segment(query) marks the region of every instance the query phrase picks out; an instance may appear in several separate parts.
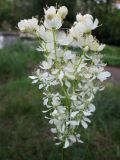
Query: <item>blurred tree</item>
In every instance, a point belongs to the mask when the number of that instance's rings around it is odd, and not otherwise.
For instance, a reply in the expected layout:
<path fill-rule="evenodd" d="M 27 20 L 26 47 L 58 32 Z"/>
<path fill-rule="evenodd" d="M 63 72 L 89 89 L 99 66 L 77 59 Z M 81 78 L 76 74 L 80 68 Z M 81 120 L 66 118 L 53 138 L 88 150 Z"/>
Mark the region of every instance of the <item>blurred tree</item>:
<path fill-rule="evenodd" d="M 92 13 L 96 12 L 98 10 L 99 12 L 99 8 L 101 11 L 101 5 L 102 7 L 102 11 L 107 12 L 111 12 L 112 6 L 113 8 L 113 2 L 114 4 L 115 0 L 77 0 L 77 11 L 82 11 L 80 12 L 84 13 L 88 12 L 89 14 L 89 12 Z"/>
<path fill-rule="evenodd" d="M 2 24 L 4 21 L 8 21 L 6 22 L 12 25 L 11 26 L 15 29 L 15 27 L 17 23 L 20 19 L 29 18 L 31 18 L 33 16 L 38 16 L 40 20 L 43 16 L 43 8 L 45 8 L 47 6 L 53 5 L 55 6 L 56 4 L 62 6 L 60 5 L 65 5 L 67 6 L 69 10 L 69 14 L 67 18 L 67 20 L 65 26 L 69 26 L 75 19 L 76 4 L 76 0 L 72 1 L 66 0 L 62 1 L 64 0 L 0 0 L 0 22 L 1 22 L 0 26 L 2 26 Z"/>
<path fill-rule="evenodd" d="M 10 17 L 11 19 L 11 13 L 10 15 L 12 8 L 11 3 L 12 2 L 8 0 L 4 1 L 6 0 L 0 0 L 0 26 L 2 26 L 3 21 L 5 24 L 5 20 L 6 22 L 9 21 Z M 8 13 L 10 14 L 5 14 Z"/>
<path fill-rule="evenodd" d="M 27 1 L 21 0 L 0 0 L 0 22 L 3 23 L 5 21 L 7 21 L 7 23 L 11 24 L 12 27 L 13 25 L 15 30 L 15 26 L 19 20 L 26 17 L 27 18 L 31 16 L 32 14 L 32 10 L 33 10 L 32 8 L 33 4 L 33 0 L 25 0 Z"/>

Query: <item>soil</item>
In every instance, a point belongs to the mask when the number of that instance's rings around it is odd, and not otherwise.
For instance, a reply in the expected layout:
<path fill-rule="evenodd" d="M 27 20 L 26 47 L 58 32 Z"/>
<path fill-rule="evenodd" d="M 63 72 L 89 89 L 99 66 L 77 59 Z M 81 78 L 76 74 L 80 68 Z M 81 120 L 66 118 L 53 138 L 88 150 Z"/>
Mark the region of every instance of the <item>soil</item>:
<path fill-rule="evenodd" d="M 115 67 L 111 67 L 107 66 L 105 69 L 105 70 L 110 72 L 111 73 L 111 77 L 107 80 L 109 81 L 117 83 L 120 83 L 120 68 Z"/>

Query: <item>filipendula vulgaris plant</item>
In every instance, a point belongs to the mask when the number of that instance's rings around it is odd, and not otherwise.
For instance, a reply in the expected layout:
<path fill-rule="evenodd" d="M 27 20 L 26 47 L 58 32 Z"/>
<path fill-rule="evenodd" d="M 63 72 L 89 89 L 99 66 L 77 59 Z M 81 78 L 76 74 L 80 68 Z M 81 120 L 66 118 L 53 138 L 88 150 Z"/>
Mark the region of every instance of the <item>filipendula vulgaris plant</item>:
<path fill-rule="evenodd" d="M 91 116 L 95 109 L 93 102 L 96 92 L 104 89 L 102 82 L 110 76 L 109 72 L 104 70 L 105 64 L 101 62 L 102 56 L 100 52 L 104 49 L 105 45 L 103 44 L 99 44 L 98 40 L 92 35 L 92 31 L 98 27 L 98 19 L 93 19 L 92 15 L 87 14 L 85 15 L 77 14 L 76 19 L 72 27 L 65 32 L 59 31 L 68 12 L 68 9 L 64 6 L 59 8 L 52 6 L 44 10 L 45 15 L 44 17 L 44 21 L 39 24 L 37 19 L 33 17 L 32 19 L 25 20 L 21 20 L 18 24 L 20 31 L 29 33 L 36 37 L 39 43 L 37 50 L 44 53 L 44 60 L 40 63 L 39 67 L 33 76 L 30 76 L 32 83 L 38 83 L 39 87 L 39 90 L 43 91 L 43 112 L 50 116 L 45 116 L 48 120 L 51 125 L 52 125 L 51 132 L 55 134 L 56 145 L 62 145 L 63 148 L 66 148 L 77 142 L 83 143 L 80 136 L 79 125 L 86 129 L 91 121 L 89 117 Z M 77 54 L 75 50 L 69 50 L 73 47 L 80 48 L 81 52 Z"/>

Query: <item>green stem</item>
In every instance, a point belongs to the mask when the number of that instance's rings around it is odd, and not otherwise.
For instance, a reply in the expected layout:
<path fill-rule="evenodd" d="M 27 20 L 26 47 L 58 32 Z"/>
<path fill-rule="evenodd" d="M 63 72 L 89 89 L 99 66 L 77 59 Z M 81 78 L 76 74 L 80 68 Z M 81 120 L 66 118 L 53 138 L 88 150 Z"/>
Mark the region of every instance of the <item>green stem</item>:
<path fill-rule="evenodd" d="M 79 62 L 76 68 L 77 69 L 81 63 L 82 61 L 82 57 L 81 57 Z M 85 55 L 85 51 L 83 51 L 83 55 Z"/>
<path fill-rule="evenodd" d="M 43 48 L 41 44 L 41 42 L 44 46 L 46 51 L 45 52 L 46 54 L 45 59 L 47 57 L 48 53 L 47 47 L 46 46 L 46 42 L 42 39 L 41 39 L 37 33 L 35 35 L 39 45 L 41 45 L 39 46 Z"/>
<path fill-rule="evenodd" d="M 65 159 L 64 154 L 64 149 L 62 145 L 62 153 L 61 157 L 62 155 L 61 160 L 65 160 L 64 157 Z"/>
<path fill-rule="evenodd" d="M 58 66 L 57 53 L 56 38 L 56 30 L 53 29 L 53 34 L 54 46 L 55 55 L 56 61 L 56 66 Z"/>

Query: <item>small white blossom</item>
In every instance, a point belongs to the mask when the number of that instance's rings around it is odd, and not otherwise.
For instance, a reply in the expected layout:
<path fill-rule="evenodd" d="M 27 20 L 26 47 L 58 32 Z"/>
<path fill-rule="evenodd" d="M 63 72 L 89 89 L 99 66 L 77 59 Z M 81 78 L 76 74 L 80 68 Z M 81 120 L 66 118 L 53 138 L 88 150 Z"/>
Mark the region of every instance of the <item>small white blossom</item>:
<path fill-rule="evenodd" d="M 48 9 L 44 9 L 45 17 L 46 18 L 50 20 L 53 19 L 53 18 L 56 14 L 56 10 L 54 6 L 50 6 Z"/>
<path fill-rule="evenodd" d="M 64 19 L 68 13 L 68 11 L 67 7 L 63 6 L 59 8 L 57 12 L 57 15 L 61 17 L 61 19 Z"/>
<path fill-rule="evenodd" d="M 18 26 L 20 30 L 20 31 L 25 32 L 33 32 L 37 30 L 39 26 L 38 25 L 38 20 L 37 19 L 33 17 L 32 19 L 27 19 L 29 20 L 24 19 L 26 20 L 21 20 L 18 24 Z"/>
<path fill-rule="evenodd" d="M 110 72 L 107 71 L 99 73 L 97 77 L 101 82 L 105 80 L 109 77 L 111 76 Z"/>
<path fill-rule="evenodd" d="M 47 9 L 44 9 L 45 15 L 44 26 L 48 29 L 59 29 L 62 25 L 62 21 L 65 17 L 67 13 L 66 12 L 65 8 L 63 7 L 58 10 L 58 13 L 57 10 L 55 7 L 52 6 L 50 7 L 46 10 Z"/>
<path fill-rule="evenodd" d="M 45 19 L 44 24 L 44 26 L 48 29 L 59 29 L 62 25 L 62 21 L 59 17 L 55 16 L 50 20 L 49 19 Z"/>

